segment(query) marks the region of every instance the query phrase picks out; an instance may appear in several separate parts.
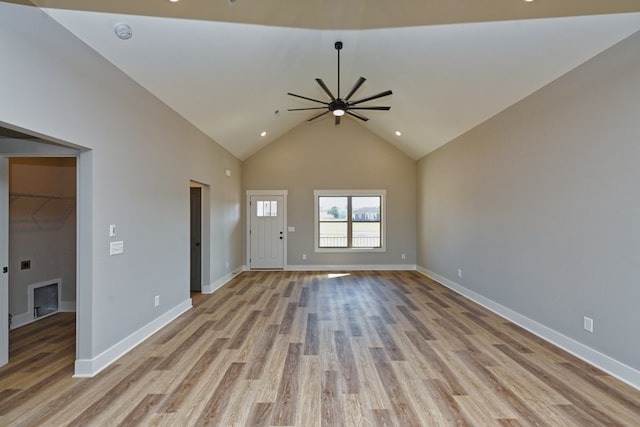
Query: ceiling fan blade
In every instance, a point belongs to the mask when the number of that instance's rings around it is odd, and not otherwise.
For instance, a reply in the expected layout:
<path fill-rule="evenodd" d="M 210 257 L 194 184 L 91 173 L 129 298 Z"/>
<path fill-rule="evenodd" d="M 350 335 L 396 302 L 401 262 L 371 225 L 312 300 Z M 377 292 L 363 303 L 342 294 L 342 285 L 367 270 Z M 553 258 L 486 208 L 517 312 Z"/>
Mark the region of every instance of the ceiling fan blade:
<path fill-rule="evenodd" d="M 324 112 L 314 116 L 307 120 L 307 121 L 311 121 L 316 119 L 330 112 L 328 111 L 330 110 L 328 110 Z"/>
<path fill-rule="evenodd" d="M 335 125 L 339 125 L 341 122 L 341 116 L 335 116 Z"/>
<path fill-rule="evenodd" d="M 352 102 L 349 102 L 349 106 L 360 104 L 360 103 L 372 100 L 386 96 L 391 95 L 393 91 L 389 90 L 383 92 Z"/>
<path fill-rule="evenodd" d="M 350 110 L 383 110 L 387 111 L 391 109 L 391 107 L 389 106 L 369 106 L 371 107 L 363 106 L 359 107 L 355 106 L 349 107 Z"/>
<path fill-rule="evenodd" d="M 299 108 L 289 109 L 286 111 L 295 111 L 312 110 L 325 109 L 328 107 L 311 107 L 307 108 Z"/>
<path fill-rule="evenodd" d="M 368 118 L 359 114 L 353 112 L 349 110 L 347 110 L 346 113 L 365 122 L 369 120 Z"/>
<path fill-rule="evenodd" d="M 360 87 L 366 80 L 364 77 L 360 77 L 351 90 L 346 96 L 344 99 L 344 101 L 348 101 L 350 98 Z"/>
<path fill-rule="evenodd" d="M 287 93 L 288 95 L 303 99 L 315 102 L 320 103 L 327 105 L 330 104 L 327 102 L 318 100 L 295 94 L 291 93 Z"/>
<path fill-rule="evenodd" d="M 323 79 L 317 78 L 316 79 L 317 83 L 321 86 L 324 91 L 328 94 L 331 99 L 331 100 L 335 102 L 336 100 L 335 96 L 334 96 L 322 80 Z"/>

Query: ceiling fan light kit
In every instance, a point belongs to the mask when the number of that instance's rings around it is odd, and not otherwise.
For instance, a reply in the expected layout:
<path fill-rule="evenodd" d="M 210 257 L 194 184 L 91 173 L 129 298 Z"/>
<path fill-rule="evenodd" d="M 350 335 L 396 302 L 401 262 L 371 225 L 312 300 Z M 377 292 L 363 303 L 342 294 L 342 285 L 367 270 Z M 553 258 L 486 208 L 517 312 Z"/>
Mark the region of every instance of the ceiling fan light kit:
<path fill-rule="evenodd" d="M 391 90 L 384 91 L 377 94 L 354 101 L 350 101 L 351 98 L 367 79 L 360 77 L 346 96 L 343 99 L 340 94 L 340 52 L 343 46 L 342 41 L 337 41 L 334 46 L 338 54 L 338 63 L 337 96 L 334 96 L 322 79 L 318 78 L 315 79 L 318 84 L 329 97 L 331 102 L 323 101 L 299 95 L 292 93 L 288 93 L 288 95 L 325 105 L 321 107 L 316 107 L 288 109 L 288 111 L 321 110 L 327 110 L 310 118 L 306 121 L 311 121 L 323 116 L 331 112 L 335 118 L 335 124 L 339 125 L 341 121 L 341 117 L 346 114 L 366 122 L 368 118 L 352 110 L 379 110 L 386 111 L 390 110 L 391 106 L 360 106 L 362 103 L 393 94 Z"/>

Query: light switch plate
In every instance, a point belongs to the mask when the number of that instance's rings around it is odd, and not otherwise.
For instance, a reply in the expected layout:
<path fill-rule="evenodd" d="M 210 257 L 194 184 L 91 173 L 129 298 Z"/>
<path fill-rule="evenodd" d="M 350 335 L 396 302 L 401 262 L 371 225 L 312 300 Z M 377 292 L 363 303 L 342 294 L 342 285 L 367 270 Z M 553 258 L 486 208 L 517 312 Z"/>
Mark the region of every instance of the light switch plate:
<path fill-rule="evenodd" d="M 110 254 L 111 256 L 119 254 L 122 254 L 124 251 L 124 246 L 123 241 L 117 241 L 115 242 L 110 242 Z"/>
<path fill-rule="evenodd" d="M 295 232 L 295 226 L 288 226 L 288 232 Z"/>
<path fill-rule="evenodd" d="M 111 224 L 110 226 L 109 224 L 109 237 L 115 237 L 116 235 L 116 226 L 115 224 Z"/>

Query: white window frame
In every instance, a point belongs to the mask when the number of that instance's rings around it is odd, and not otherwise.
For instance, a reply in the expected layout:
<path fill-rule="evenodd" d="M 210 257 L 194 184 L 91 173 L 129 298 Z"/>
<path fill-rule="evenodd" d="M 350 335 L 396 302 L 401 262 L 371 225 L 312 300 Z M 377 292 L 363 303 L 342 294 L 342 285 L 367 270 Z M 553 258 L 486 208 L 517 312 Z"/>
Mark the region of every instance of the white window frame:
<path fill-rule="evenodd" d="M 335 253 L 357 253 L 386 252 L 386 190 L 314 190 L 314 252 Z M 382 245 L 378 248 L 323 248 L 319 247 L 319 222 L 318 201 L 319 197 L 330 197 L 332 196 L 372 196 L 381 198 L 381 233 Z"/>

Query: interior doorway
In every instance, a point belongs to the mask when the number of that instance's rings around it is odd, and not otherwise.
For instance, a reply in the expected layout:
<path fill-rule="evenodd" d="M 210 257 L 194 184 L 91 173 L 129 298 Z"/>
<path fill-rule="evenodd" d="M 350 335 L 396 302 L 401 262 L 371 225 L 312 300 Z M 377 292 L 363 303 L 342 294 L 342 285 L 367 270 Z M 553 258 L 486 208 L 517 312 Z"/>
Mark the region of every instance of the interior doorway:
<path fill-rule="evenodd" d="M 190 186 L 190 191 L 190 278 L 190 290 L 193 292 L 202 292 L 202 211 L 202 191 L 201 187 Z"/>
<path fill-rule="evenodd" d="M 11 157 L 9 161 L 9 310 L 11 328 L 17 328 L 41 319 L 44 316 L 63 311 L 75 311 L 76 289 L 76 157 Z"/>
<path fill-rule="evenodd" d="M 58 311 L 76 311 L 76 325 L 79 326 L 78 281 L 79 245 L 77 237 L 77 214 L 76 196 L 80 176 L 77 163 L 81 155 L 80 150 L 44 140 L 0 126 L 0 221 L 0 266 L 2 270 L 0 277 L 0 350 L 0 366 L 9 363 L 9 322 L 13 328 L 35 321 L 49 310 L 37 310 L 34 301 L 40 306 L 40 295 L 30 296 L 29 292 L 50 281 L 56 282 L 56 292 L 61 292 L 57 307 Z M 77 360 L 81 340 L 77 336 L 75 356 Z"/>
<path fill-rule="evenodd" d="M 192 292 L 210 293 L 211 259 L 211 243 L 212 239 L 211 222 L 212 211 L 211 202 L 211 189 L 209 184 L 193 180 L 190 180 L 189 184 L 190 238 L 190 288 Z"/>

